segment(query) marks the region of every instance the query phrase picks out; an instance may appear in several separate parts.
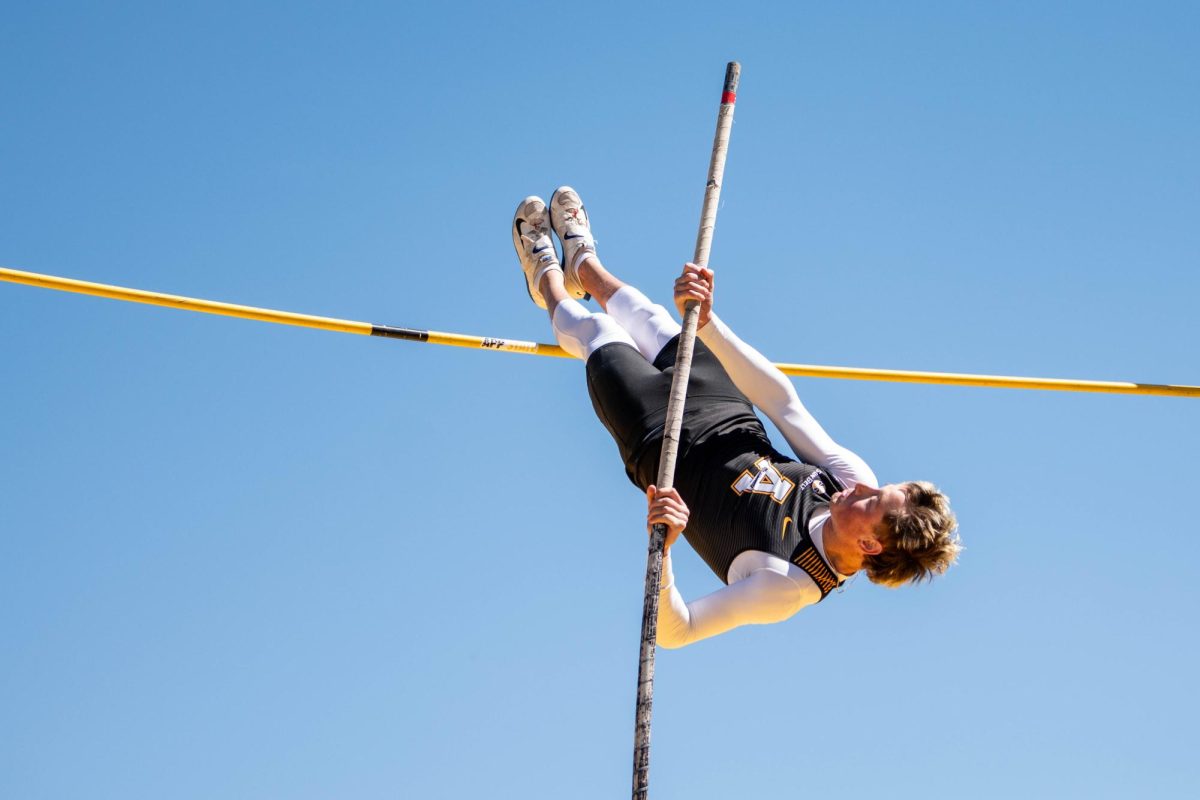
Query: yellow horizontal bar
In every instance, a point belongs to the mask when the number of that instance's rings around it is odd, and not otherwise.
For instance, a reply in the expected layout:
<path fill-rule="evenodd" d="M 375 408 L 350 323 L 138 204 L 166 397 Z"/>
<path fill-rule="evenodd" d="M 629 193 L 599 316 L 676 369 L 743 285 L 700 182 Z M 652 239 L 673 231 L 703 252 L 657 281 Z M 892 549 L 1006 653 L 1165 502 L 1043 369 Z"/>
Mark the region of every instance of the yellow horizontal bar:
<path fill-rule="evenodd" d="M 372 330 L 371 324 L 204 300 L 90 282 L 4 268 L 0 267 L 0 279 L 15 283 L 132 302 L 275 323 L 370 336 Z"/>
<path fill-rule="evenodd" d="M 1120 394 L 1186 397 L 1200 397 L 1200 386 L 1150 384 L 1069 379 L 1038 378 L 952 373 L 910 371 L 823 366 L 781 363 L 776 365 L 785 374 L 792 376 L 946 385 Z"/>
<path fill-rule="evenodd" d="M 406 329 L 388 329 L 381 332 L 372 324 L 204 300 L 21 271 L 0 267 L 0 280 L 21 284 L 133 302 L 282 324 L 364 335 L 379 335 L 444 345 L 567 358 L 572 356 L 556 345 L 431 331 L 413 331 Z M 775 365 L 787 375 L 794 376 L 927 384 L 1180 397 L 1200 397 L 1200 386 L 1020 377 L 822 366 L 784 363 Z"/>
<path fill-rule="evenodd" d="M 434 344 L 495 350 L 565 358 L 575 358 L 571 354 L 556 345 L 524 341 L 502 339 L 429 331 L 427 342 Z"/>

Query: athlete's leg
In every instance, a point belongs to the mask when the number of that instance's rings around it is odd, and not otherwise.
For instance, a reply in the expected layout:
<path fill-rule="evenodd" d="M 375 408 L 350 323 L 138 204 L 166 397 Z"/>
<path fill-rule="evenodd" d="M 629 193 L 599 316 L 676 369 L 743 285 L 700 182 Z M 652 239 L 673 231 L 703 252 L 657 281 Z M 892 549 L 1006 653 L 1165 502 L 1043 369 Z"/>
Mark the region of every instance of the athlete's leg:
<path fill-rule="evenodd" d="M 632 337 L 638 350 L 648 362 L 653 363 L 666 344 L 679 333 L 680 328 L 666 309 L 651 302 L 640 292 L 617 278 L 606 269 L 598 257 L 588 215 L 577 192 L 568 186 L 561 186 L 552 196 L 549 208 L 551 225 L 563 245 L 563 265 L 568 289 L 575 284 L 596 298 L 601 305 Z"/>
<path fill-rule="evenodd" d="M 635 287 L 625 283 L 614 276 L 607 270 L 594 252 L 585 257 L 579 265 L 577 273 L 584 289 L 593 295 L 622 328 L 630 333 L 639 351 L 647 361 L 654 363 L 665 346 L 680 333 L 681 327 L 666 308 L 653 302 Z"/>
<path fill-rule="evenodd" d="M 669 369 L 675 362 L 675 349 L 672 345 L 681 330 L 681 326 L 664 306 L 654 303 L 634 286 L 625 283 L 610 273 L 593 252 L 582 259 L 576 271 L 581 286 L 600 301 L 608 313 L 632 338 L 643 357 L 659 370 Z M 742 396 L 714 354 L 698 338 L 694 345 L 688 397 L 698 399 L 704 397 L 736 398 Z"/>
<path fill-rule="evenodd" d="M 562 270 L 548 270 L 542 277 L 538 288 L 545 299 L 556 339 L 563 349 L 579 358 L 586 360 L 597 350 L 607 344 L 620 343 L 636 348 L 635 342 L 628 333 L 607 314 L 590 312 L 580 303 L 572 298 L 565 287 Z"/>
<path fill-rule="evenodd" d="M 537 291 L 545 299 L 557 340 L 564 349 L 586 360 L 586 372 L 589 392 L 595 412 L 614 440 L 631 481 L 643 489 L 652 480 L 641 463 L 648 435 L 662 426 L 671 376 L 645 360 L 628 333 L 607 314 L 587 312 L 583 305 L 570 297 L 561 271 L 551 269 L 541 277 Z"/>
<path fill-rule="evenodd" d="M 667 309 L 649 300 L 644 294 L 613 275 L 598 257 L 587 213 L 576 191 L 564 185 L 553 194 L 549 208 L 549 224 L 563 244 L 563 266 L 544 274 L 548 282 L 531 285 L 531 295 L 547 296 L 555 330 L 563 347 L 588 360 L 589 386 L 604 388 L 591 394 L 601 418 L 642 420 L 653 428 L 666 400 L 680 327 Z M 694 346 L 688 396 L 693 407 L 703 398 L 743 399 L 715 356 L 698 340 Z M 613 328 L 613 321 L 631 337 L 633 346 L 644 360 L 644 364 L 631 363 L 628 352 L 593 360 L 592 356 L 606 344 L 616 342 L 626 343 Z M 594 295 L 608 313 L 593 315 L 571 299 L 586 293 Z"/>
<path fill-rule="evenodd" d="M 531 301 L 548 311 L 557 339 L 565 350 L 585 360 L 589 391 L 596 413 L 614 438 L 631 479 L 644 488 L 644 470 L 637 469 L 646 440 L 660 429 L 666 406 L 671 375 L 645 360 L 629 334 L 608 314 L 588 312 L 575 298 L 585 294 L 576 276 L 581 246 L 590 243 L 590 235 L 564 237 L 564 248 L 570 266 L 565 274 L 550 240 L 550 225 L 544 202 L 531 195 L 518 206 L 513 223 L 513 241 Z"/>
<path fill-rule="evenodd" d="M 529 196 L 519 204 L 514 215 L 512 234 L 514 247 L 524 273 L 529 296 L 536 305 L 547 310 L 561 347 L 576 356 L 587 360 L 593 351 L 606 344 L 619 342 L 636 347 L 629 335 L 606 314 L 591 314 L 575 300 L 586 295 L 575 276 L 566 276 L 552 244 L 550 219 L 545 203 L 539 197 Z"/>
<path fill-rule="evenodd" d="M 577 272 L 580 282 L 588 293 L 592 295 L 606 311 L 609 302 L 613 295 L 627 284 L 619 279 L 607 270 L 595 253 L 591 252 L 586 254 L 577 267 Z"/>

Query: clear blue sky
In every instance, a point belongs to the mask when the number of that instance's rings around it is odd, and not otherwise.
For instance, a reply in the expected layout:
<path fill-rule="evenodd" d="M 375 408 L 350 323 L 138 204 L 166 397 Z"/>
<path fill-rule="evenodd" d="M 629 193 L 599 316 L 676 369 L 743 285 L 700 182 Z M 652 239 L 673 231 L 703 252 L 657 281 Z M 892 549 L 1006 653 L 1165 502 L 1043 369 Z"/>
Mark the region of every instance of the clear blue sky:
<path fill-rule="evenodd" d="M 527 300 L 508 237 L 519 199 L 571 182 L 586 199 L 606 262 L 659 298 L 692 250 L 724 63 L 741 60 L 743 77 L 714 251 L 721 314 L 775 361 L 1198 384 L 1195 311 L 1200 285 L 1200 12 L 1190 3 L 543 4 L 239 3 L 15 4 L 0 31 L 0 265 L 33 271 L 370 322 L 547 341 L 548 325 Z M 0 795 L 9 798 L 613 798 L 628 792 L 644 548 L 644 506 L 589 406 L 580 363 L 401 343 L 198 315 L 0 284 Z M 1195 797 L 1200 554 L 1194 481 L 1200 401 L 798 380 L 800 395 L 834 436 L 867 458 L 883 481 L 930 478 L 952 495 L 968 550 L 952 575 L 924 588 L 889 592 L 864 580 L 786 623 L 739 631 L 658 657 L 652 797 Z M 700 560 L 680 547 L 677 579 L 689 597 L 718 586 Z"/>

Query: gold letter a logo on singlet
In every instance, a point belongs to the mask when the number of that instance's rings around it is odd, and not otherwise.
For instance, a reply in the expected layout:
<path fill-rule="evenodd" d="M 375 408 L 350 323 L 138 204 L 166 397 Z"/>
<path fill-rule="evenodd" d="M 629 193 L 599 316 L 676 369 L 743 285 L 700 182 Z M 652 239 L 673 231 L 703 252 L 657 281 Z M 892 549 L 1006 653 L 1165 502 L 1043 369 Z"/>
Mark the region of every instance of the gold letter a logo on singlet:
<path fill-rule="evenodd" d="M 763 457 L 754 462 L 754 471 L 744 470 L 731 487 L 734 492 L 740 496 L 746 492 L 769 495 L 777 503 L 782 504 L 795 487 L 794 482 L 781 474 L 775 466 L 770 463 L 769 459 Z"/>

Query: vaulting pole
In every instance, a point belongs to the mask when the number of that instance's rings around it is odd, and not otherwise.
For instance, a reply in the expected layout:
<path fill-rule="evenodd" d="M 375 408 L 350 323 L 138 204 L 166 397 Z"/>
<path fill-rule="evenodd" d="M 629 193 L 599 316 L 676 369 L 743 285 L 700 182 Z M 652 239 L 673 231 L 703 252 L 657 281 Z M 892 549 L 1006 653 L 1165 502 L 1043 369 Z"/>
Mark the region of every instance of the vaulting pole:
<path fill-rule="evenodd" d="M 565 358 L 574 357 L 554 344 L 382 325 L 199 299 L 0 267 L 0 281 L 130 302 L 300 327 L 441 345 Z M 1096 393 L 1200 398 L 1200 386 L 951 373 L 777 363 L 776 367 L 789 376 L 943 385 Z"/>
<path fill-rule="evenodd" d="M 653 528 L 648 551 L 642 622 L 637 692 L 632 800 L 646 800 L 648 792 L 651 726 L 658 604 L 667 527 L 657 523 Z M 731 61 L 727 66 L 693 262 L 701 267 L 708 264 L 733 116 L 741 65 Z M 659 491 L 672 488 L 685 400 L 700 309 L 698 301 L 688 301 L 686 305 L 667 410 L 657 483 Z"/>

